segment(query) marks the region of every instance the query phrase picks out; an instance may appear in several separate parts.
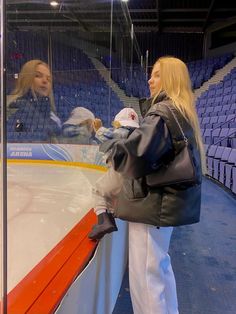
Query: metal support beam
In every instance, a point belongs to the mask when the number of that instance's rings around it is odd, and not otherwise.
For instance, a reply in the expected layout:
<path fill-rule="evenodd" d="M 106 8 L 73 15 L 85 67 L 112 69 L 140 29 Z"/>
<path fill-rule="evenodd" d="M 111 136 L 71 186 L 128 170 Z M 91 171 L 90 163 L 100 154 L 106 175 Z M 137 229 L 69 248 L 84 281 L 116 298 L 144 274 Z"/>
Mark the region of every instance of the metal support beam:
<path fill-rule="evenodd" d="M 203 32 L 205 31 L 207 27 L 211 16 L 214 8 L 215 2 L 215 0 L 212 0 L 209 8 L 207 14 L 206 19 L 203 26 Z"/>
<path fill-rule="evenodd" d="M 156 0 L 156 10 L 157 20 L 158 32 L 161 32 L 161 27 L 162 27 L 161 22 L 161 18 L 160 14 L 161 16 L 160 9 L 161 11 L 160 6 L 160 4 L 161 0 Z"/>

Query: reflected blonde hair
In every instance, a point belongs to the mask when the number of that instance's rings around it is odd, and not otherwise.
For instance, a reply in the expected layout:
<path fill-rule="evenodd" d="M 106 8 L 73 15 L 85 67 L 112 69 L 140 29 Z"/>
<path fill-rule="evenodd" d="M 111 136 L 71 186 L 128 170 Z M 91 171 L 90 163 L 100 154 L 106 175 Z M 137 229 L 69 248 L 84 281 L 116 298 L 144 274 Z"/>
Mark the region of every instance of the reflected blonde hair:
<path fill-rule="evenodd" d="M 36 75 L 36 70 L 38 66 L 38 65 L 42 65 L 46 67 L 51 72 L 49 67 L 48 64 L 38 59 L 34 59 L 36 60 L 31 60 L 25 63 L 21 69 L 19 76 L 17 80 L 15 89 L 12 92 L 8 99 L 7 103 L 8 105 L 20 97 L 24 96 L 30 90 L 31 90 L 34 97 L 36 97 L 36 95 L 32 87 L 34 79 Z M 49 96 L 48 96 L 50 100 L 51 110 L 55 112 L 55 105 L 53 93 L 52 88 L 52 77 L 51 80 L 51 86 Z"/>
<path fill-rule="evenodd" d="M 172 100 L 173 104 L 179 112 L 180 112 L 193 128 L 195 139 L 200 152 L 201 157 L 202 173 L 204 174 L 207 172 L 206 167 L 206 161 L 204 148 L 197 113 L 195 107 L 194 95 L 192 89 L 191 82 L 187 66 L 184 62 L 177 58 L 168 56 L 159 58 L 154 65 L 159 63 L 160 67 L 160 79 L 161 85 L 160 89 L 155 96 L 152 103 L 155 103 L 155 100 L 162 90 L 164 91 L 168 97 Z"/>

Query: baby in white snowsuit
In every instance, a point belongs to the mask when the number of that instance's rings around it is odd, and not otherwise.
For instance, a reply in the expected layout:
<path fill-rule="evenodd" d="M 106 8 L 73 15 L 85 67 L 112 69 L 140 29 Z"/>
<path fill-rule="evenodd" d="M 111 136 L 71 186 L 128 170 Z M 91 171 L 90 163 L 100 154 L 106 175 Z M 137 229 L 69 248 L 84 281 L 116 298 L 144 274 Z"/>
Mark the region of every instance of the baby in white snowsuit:
<path fill-rule="evenodd" d="M 121 189 L 123 180 L 121 175 L 112 168 L 109 164 L 109 159 L 108 161 L 108 170 L 103 176 L 98 179 L 93 188 L 94 200 L 95 202 L 94 211 L 98 217 L 98 224 L 94 225 L 89 235 L 89 239 L 101 239 L 105 234 L 110 232 L 117 231 L 117 227 L 112 213 L 115 205 L 117 195 L 118 195 Z M 101 142 L 103 142 L 109 139 L 117 138 L 118 139 L 125 139 L 131 134 L 134 129 L 139 127 L 139 119 L 137 113 L 131 108 L 124 108 L 116 115 L 112 124 L 114 128 L 105 128 L 101 126 L 97 129 L 95 137 Z M 96 130 L 96 120 L 94 124 Z"/>

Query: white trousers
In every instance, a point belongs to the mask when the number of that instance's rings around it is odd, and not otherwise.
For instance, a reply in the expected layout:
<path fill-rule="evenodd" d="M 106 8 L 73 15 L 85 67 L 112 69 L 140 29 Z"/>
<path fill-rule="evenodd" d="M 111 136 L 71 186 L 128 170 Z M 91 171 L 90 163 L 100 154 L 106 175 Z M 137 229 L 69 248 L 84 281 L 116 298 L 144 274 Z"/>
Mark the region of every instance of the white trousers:
<path fill-rule="evenodd" d="M 129 223 L 129 273 L 130 291 L 134 314 L 178 314 L 178 306 L 175 279 L 171 264 L 170 256 L 168 254 L 170 240 L 173 229 L 172 227 L 162 227 L 158 229 L 149 225 L 138 223 Z"/>

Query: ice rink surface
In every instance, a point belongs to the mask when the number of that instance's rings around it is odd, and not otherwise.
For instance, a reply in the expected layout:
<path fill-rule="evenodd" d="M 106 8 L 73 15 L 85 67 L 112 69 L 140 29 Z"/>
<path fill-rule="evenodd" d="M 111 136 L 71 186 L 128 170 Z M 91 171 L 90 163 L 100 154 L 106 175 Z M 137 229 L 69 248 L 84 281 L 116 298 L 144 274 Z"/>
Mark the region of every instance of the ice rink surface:
<path fill-rule="evenodd" d="M 49 164 L 32 164 L 10 163 L 7 168 L 8 188 L 8 291 L 12 290 L 15 286 L 34 266 L 38 264 L 43 257 L 68 233 L 93 206 L 91 191 L 92 185 L 98 177 L 102 175 L 102 171 L 71 166 L 64 166 Z"/>

